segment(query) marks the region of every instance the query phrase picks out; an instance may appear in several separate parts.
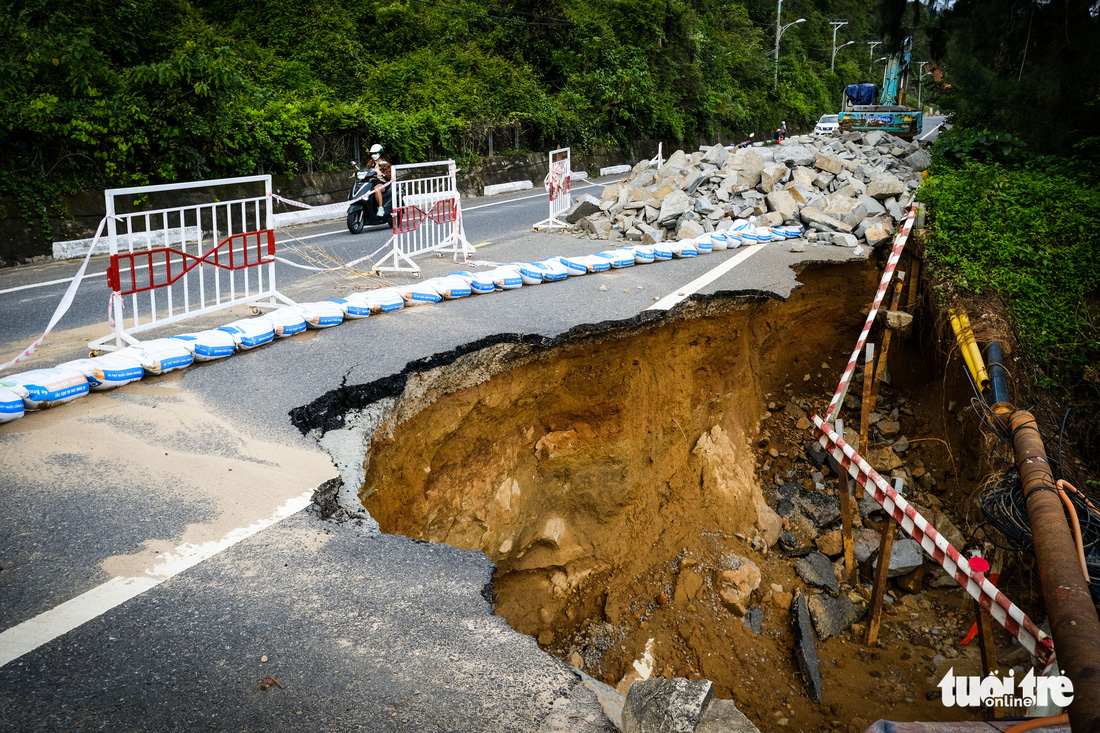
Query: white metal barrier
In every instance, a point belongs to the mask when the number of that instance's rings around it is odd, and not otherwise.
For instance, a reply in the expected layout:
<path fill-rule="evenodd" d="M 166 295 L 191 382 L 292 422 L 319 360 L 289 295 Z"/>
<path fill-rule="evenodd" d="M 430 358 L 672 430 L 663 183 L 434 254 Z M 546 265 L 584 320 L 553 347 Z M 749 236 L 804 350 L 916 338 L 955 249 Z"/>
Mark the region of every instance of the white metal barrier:
<path fill-rule="evenodd" d="M 105 190 L 109 249 L 112 260 L 107 273 L 111 294 L 109 317 L 111 333 L 88 344 L 92 350 L 113 350 L 140 342 L 132 334 L 242 304 L 274 308 L 278 302 L 294 304 L 276 290 L 274 233 L 272 229 L 271 176 L 265 175 L 237 178 Z M 158 209 L 120 211 L 118 199 L 123 196 L 121 207 L 133 208 L 125 202 L 162 192 L 187 192 L 197 203 Z M 238 189 L 229 195 L 240 195 L 240 188 L 255 190 L 255 194 L 220 201 L 213 189 L 226 190 L 229 186 Z"/>
<path fill-rule="evenodd" d="M 544 183 L 549 195 L 549 217 L 535 224 L 534 230 L 565 228 L 569 225 L 558 218 L 562 214 L 572 205 L 571 190 L 571 161 L 570 148 L 560 148 L 549 152 L 549 169 Z"/>
<path fill-rule="evenodd" d="M 393 235 L 383 248 L 393 247 L 378 263 L 375 269 L 379 271 L 401 271 L 419 273 L 420 267 L 411 258 L 416 255 L 427 252 L 453 253 L 456 262 L 460 253 L 465 261 L 475 252 L 465 236 L 459 192 L 457 188 L 457 168 L 453 160 L 410 164 L 392 165 Z"/>

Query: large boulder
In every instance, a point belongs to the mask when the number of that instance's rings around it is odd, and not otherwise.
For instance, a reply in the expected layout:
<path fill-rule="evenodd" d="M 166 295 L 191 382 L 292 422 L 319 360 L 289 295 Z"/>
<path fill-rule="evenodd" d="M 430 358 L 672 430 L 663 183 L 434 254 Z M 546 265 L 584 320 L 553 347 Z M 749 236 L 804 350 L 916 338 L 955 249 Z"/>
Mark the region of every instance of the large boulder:
<path fill-rule="evenodd" d="M 800 210 L 799 214 L 803 223 L 812 228 L 823 231 L 838 232 L 851 232 L 853 228 L 844 222 L 827 215 L 822 211 L 813 207 L 812 205 L 808 205 Z"/>
<path fill-rule="evenodd" d="M 766 193 L 773 191 L 782 184 L 790 172 L 787 167 L 783 165 L 776 164 L 763 167 L 761 174 L 760 188 Z"/>
<path fill-rule="evenodd" d="M 926 171 L 931 164 L 931 157 L 925 150 L 917 150 L 904 158 L 905 163 L 914 170 L 920 172 Z"/>
<path fill-rule="evenodd" d="M 853 229 L 859 225 L 867 216 L 867 209 L 857 199 L 845 196 L 836 195 L 828 197 L 827 205 L 823 213 L 843 222 Z"/>
<path fill-rule="evenodd" d="M 883 176 L 871 181 L 867 187 L 866 195 L 880 201 L 899 196 L 905 193 L 908 190 L 903 182 L 892 176 Z"/>
<path fill-rule="evenodd" d="M 735 555 L 728 555 L 723 558 L 726 568 L 715 573 L 715 584 L 722 602 L 730 611 L 743 616 L 747 611 L 752 592 L 758 587 L 761 581 L 761 574 L 755 563 L 748 559 Z"/>
<path fill-rule="evenodd" d="M 894 232 L 893 227 L 888 221 L 880 221 L 868 227 L 862 232 L 868 244 L 873 247 L 891 240 Z"/>
<path fill-rule="evenodd" d="M 661 206 L 657 221 L 662 226 L 667 226 L 673 224 L 681 215 L 692 207 L 692 203 L 688 194 L 680 190 L 675 190 L 664 197 Z"/>
<path fill-rule="evenodd" d="M 709 680 L 691 680 L 680 678 L 669 679 L 658 678 L 647 680 L 640 680 L 632 684 L 627 694 L 622 714 L 622 733 L 694 733 L 708 707 L 714 699 L 713 686 Z"/>
<path fill-rule="evenodd" d="M 706 150 L 702 160 L 719 168 L 723 167 L 729 155 L 729 151 L 723 145 L 716 145 Z"/>
<path fill-rule="evenodd" d="M 688 219 L 682 216 L 677 225 L 675 232 L 677 240 L 690 240 L 704 233 L 705 230 L 698 220 Z"/>
<path fill-rule="evenodd" d="M 588 194 L 582 194 L 573 205 L 565 214 L 566 223 L 574 224 L 589 216 L 599 212 L 601 209 L 601 201 Z"/>
<path fill-rule="evenodd" d="M 886 213 L 886 209 L 881 202 L 865 194 L 858 196 L 858 201 L 865 206 L 868 216 L 872 216 L 881 215 Z"/>
<path fill-rule="evenodd" d="M 689 163 L 687 155 L 681 150 L 677 150 L 666 160 L 659 170 L 659 175 L 663 177 L 672 175 L 682 169 L 688 167 Z"/>
<path fill-rule="evenodd" d="M 817 151 L 809 147 L 800 145 L 782 145 L 775 151 L 775 159 L 780 162 L 793 166 L 809 166 L 813 164 L 817 156 Z"/>
<path fill-rule="evenodd" d="M 763 157 L 757 151 L 750 149 L 741 149 L 727 159 L 725 166 L 725 170 L 730 172 L 734 171 L 738 172 L 737 183 L 751 188 L 757 186 L 760 181 L 760 176 L 765 164 Z"/>
<path fill-rule="evenodd" d="M 770 210 L 779 213 L 782 218 L 782 222 L 792 222 L 798 217 L 798 203 L 791 191 L 787 190 L 770 192 L 766 196 L 766 200 Z"/>
<path fill-rule="evenodd" d="M 824 555 L 815 551 L 795 562 L 794 567 L 798 575 L 809 585 L 827 590 L 834 595 L 839 594 L 839 586 L 836 579 L 831 561 Z"/>
<path fill-rule="evenodd" d="M 867 611 L 866 601 L 858 594 L 831 596 L 824 594 L 813 595 L 808 600 L 808 609 L 818 636 L 824 640 L 838 635 L 864 617 Z"/>
<path fill-rule="evenodd" d="M 827 152 L 821 152 L 815 157 L 814 166 L 820 170 L 835 175 L 839 174 L 844 168 L 843 161 L 837 156 Z"/>

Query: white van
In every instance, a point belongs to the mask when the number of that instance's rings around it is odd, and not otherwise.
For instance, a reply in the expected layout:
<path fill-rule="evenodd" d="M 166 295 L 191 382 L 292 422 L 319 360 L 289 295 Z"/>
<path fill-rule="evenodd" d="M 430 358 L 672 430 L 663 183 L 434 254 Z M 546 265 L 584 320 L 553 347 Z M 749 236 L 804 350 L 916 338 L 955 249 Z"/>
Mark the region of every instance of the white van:
<path fill-rule="evenodd" d="M 826 114 L 821 117 L 816 124 L 814 130 L 814 135 L 822 135 L 829 134 L 836 131 L 839 126 L 838 119 L 838 115 L 834 114 Z"/>

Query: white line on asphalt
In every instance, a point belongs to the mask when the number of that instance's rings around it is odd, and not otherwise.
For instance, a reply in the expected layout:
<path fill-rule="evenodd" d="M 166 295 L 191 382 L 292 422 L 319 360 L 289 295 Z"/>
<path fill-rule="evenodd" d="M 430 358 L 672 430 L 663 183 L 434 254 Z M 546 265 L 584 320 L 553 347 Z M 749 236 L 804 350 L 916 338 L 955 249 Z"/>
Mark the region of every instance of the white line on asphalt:
<path fill-rule="evenodd" d="M 668 311 L 694 293 L 765 248 L 766 245 L 753 245 L 694 280 L 676 291 L 650 306 L 647 310 L 661 310 Z"/>
<path fill-rule="evenodd" d="M 72 278 L 64 278 L 40 283 L 34 283 L 0 290 L 0 295 L 31 289 L 71 283 Z M 545 197 L 545 193 L 536 195 L 489 203 L 464 209 L 464 212 L 535 198 Z M 290 239 L 277 240 L 276 245 L 339 234 L 345 230 L 326 232 Z M 106 272 L 86 273 L 85 279 L 105 276 Z M 599 185 L 591 181 L 575 187 L 580 188 L 593 187 Z M 135 271 L 148 269 L 147 264 L 134 267 Z"/>
<path fill-rule="evenodd" d="M 939 123 L 928 131 L 915 139 L 918 141 L 922 140 L 937 130 L 944 124 L 943 122 Z"/>
<path fill-rule="evenodd" d="M 146 570 L 146 575 L 138 577 L 116 577 L 93 589 L 0 633 L 0 668 L 7 664 L 158 585 L 168 579 L 296 513 L 312 503 L 313 490 L 285 501 L 270 517 L 259 520 L 248 526 L 233 530 L 220 539 L 197 545 L 187 544 L 177 547 L 174 552 L 158 556 L 159 563 Z"/>

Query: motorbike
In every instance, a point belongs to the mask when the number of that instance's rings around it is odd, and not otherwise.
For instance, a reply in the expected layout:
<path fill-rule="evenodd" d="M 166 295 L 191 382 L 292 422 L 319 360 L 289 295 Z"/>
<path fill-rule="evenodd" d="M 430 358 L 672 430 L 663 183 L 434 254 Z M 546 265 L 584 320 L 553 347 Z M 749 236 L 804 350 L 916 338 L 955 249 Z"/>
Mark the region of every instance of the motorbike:
<path fill-rule="evenodd" d="M 741 148 L 746 148 L 751 144 L 754 137 L 756 133 L 750 133 L 749 137 L 741 143 L 737 144 L 736 148 L 740 149 Z"/>
<path fill-rule="evenodd" d="M 359 168 L 357 161 L 352 161 L 352 165 L 356 168 L 353 178 L 355 179 L 348 198 L 354 202 L 349 205 L 347 215 L 347 226 L 351 234 L 359 234 L 365 226 L 392 225 L 392 195 L 390 186 L 382 190 L 382 206 L 380 211 L 375 195 L 368 195 L 380 182 L 377 169 L 371 168 Z"/>

